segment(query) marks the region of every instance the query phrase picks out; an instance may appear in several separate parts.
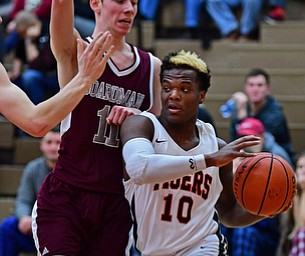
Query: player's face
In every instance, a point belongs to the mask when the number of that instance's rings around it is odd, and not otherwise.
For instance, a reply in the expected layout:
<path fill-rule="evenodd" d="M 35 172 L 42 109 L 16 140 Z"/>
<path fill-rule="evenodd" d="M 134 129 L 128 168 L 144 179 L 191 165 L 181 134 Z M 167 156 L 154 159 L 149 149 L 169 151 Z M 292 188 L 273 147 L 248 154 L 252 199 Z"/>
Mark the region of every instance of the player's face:
<path fill-rule="evenodd" d="M 60 144 L 60 133 L 51 131 L 47 133 L 43 138 L 40 145 L 40 148 L 43 154 L 48 160 L 53 161 L 57 161 L 58 157 L 58 152 Z"/>
<path fill-rule="evenodd" d="M 259 76 L 248 77 L 245 86 L 245 92 L 248 96 L 251 102 L 255 104 L 264 102 L 266 98 L 270 93 L 270 86 L 271 85 L 267 84 L 265 77 L 261 75 L 257 75 Z"/>
<path fill-rule="evenodd" d="M 135 17 L 137 13 L 138 0 L 103 0 L 100 6 L 101 15 L 99 17 L 100 20 L 96 21 L 100 23 L 104 30 L 109 30 L 113 36 L 126 36 L 130 32 Z"/>
<path fill-rule="evenodd" d="M 199 80 L 195 71 L 191 69 L 172 69 L 164 71 L 163 79 L 161 83 L 162 89 L 161 95 L 163 108 L 162 109 L 162 116 L 173 122 L 185 122 L 191 119 L 197 118 L 198 110 L 198 105 L 204 101 L 205 95 L 205 91 L 199 91 Z"/>

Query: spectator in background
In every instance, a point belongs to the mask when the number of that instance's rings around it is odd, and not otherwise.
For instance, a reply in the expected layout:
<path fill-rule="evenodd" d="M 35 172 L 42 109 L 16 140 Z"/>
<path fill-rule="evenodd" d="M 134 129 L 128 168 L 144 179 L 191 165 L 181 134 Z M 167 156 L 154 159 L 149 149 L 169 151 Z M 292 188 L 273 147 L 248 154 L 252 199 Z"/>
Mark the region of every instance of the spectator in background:
<path fill-rule="evenodd" d="M 94 29 L 95 23 L 94 13 L 88 4 L 88 0 L 74 0 L 74 14 L 75 12 L 74 19 L 74 25 L 76 29 L 84 39 L 86 37 L 92 35 Z"/>
<path fill-rule="evenodd" d="M 286 150 L 291 160 L 290 162 L 294 163 L 295 156 L 295 152 L 291 142 L 291 139 L 286 118 L 281 105 L 271 94 L 270 76 L 265 70 L 258 68 L 251 69 L 246 75 L 245 78 L 244 92 L 237 92 L 232 95 L 236 105 L 236 110 L 233 116 L 230 129 L 230 136 L 232 141 L 238 137 L 236 131 L 239 123 L 246 117 L 254 117 L 260 120 L 264 125 L 265 129 L 273 135 L 277 143 Z"/>
<path fill-rule="evenodd" d="M 211 17 L 214 21 L 218 28 L 223 39 L 230 40 L 228 41 L 240 40 L 244 41 L 251 40 L 251 33 L 255 31 L 258 28 L 260 15 L 263 4 L 263 0 L 206 0 L 206 8 Z M 241 17 L 239 22 L 233 10 L 233 9 L 237 7 L 241 7 L 242 11 Z"/>
<path fill-rule="evenodd" d="M 295 222 L 295 227 L 292 240 L 292 246 L 290 251 L 289 256 L 296 256 L 305 255 L 305 249 L 304 245 L 305 243 L 305 152 L 302 152 L 298 157 L 296 163 L 296 170 L 298 186 L 299 191 L 296 196 L 294 200 L 294 205 L 293 210 Z"/>
<path fill-rule="evenodd" d="M 0 17 L 1 15 L 4 21 L 4 26 L 0 26 L 0 60 L 1 62 L 4 56 L 4 39 L 6 35 L 5 28 L 8 21 L 9 15 L 10 12 L 13 6 L 13 1 L 11 0 L 0 0 Z"/>
<path fill-rule="evenodd" d="M 286 220 L 281 222 L 282 229 L 283 229 L 280 246 L 278 252 L 277 256 L 287 256 L 285 255 L 294 256 L 298 256 L 305 255 L 305 192 L 305 150 L 297 156 L 296 161 L 295 169 L 297 178 L 297 193 L 293 201 L 293 207 L 287 212 Z"/>
<path fill-rule="evenodd" d="M 40 157 L 29 162 L 25 167 L 17 194 L 15 208 L 15 215 L 4 219 L 3 220 L 0 226 L 0 256 L 17 256 L 21 252 L 36 252 L 36 250 L 32 234 L 31 217 L 32 208 L 36 200 L 37 195 L 43 181 L 47 175 L 55 165 L 58 157 L 58 153 L 60 142 L 60 136 L 59 129 L 53 129 L 46 134 L 42 139 L 40 143 L 40 148 L 43 155 Z"/>
<path fill-rule="evenodd" d="M 293 207 L 287 212 L 285 220 L 281 222 L 281 226 L 283 230 L 280 244 L 277 256 L 299 256 L 305 254 L 305 246 L 304 248 L 305 240 L 305 203 L 305 197 L 304 193 L 305 185 L 305 150 L 297 156 L 296 161 L 295 167 L 297 179 L 297 193 L 294 199 L 293 203 Z"/>
<path fill-rule="evenodd" d="M 263 123 L 258 119 L 251 117 L 247 117 L 249 118 L 246 118 L 237 125 L 237 133 L 238 137 L 249 135 L 253 135 L 261 137 L 261 143 L 254 148 L 248 148 L 245 150 L 249 150 L 255 152 L 268 152 L 279 155 L 289 162 L 290 165 L 293 166 L 293 164 L 287 152 L 275 141 L 274 137 L 271 133 L 266 131 Z"/>
<path fill-rule="evenodd" d="M 199 19 L 201 7 L 203 1 L 201 0 L 184 0 L 185 4 L 185 21 L 186 33 L 183 34 L 184 37 L 193 38 L 191 39 L 198 38 L 198 31 Z M 142 0 L 140 1 L 139 2 L 139 12 L 144 19 L 147 20 L 151 20 L 149 21 L 155 20 L 158 9 L 160 2 L 160 0 Z"/>
<path fill-rule="evenodd" d="M 48 26 L 43 26 L 42 22 L 33 14 L 27 11 L 20 11 L 15 18 L 16 28 L 19 38 L 15 52 L 12 69 L 8 72 L 11 80 L 23 90 L 34 104 L 38 104 L 47 98 L 54 95 L 59 91 L 59 87 L 56 69 L 56 61 L 51 50 L 49 37 Z"/>
<path fill-rule="evenodd" d="M 9 15 L 10 21 L 7 26 L 7 32 L 8 34 L 5 40 L 4 45 L 4 52 L 5 54 L 9 52 L 14 48 L 18 41 L 19 36 L 16 30 L 16 23 L 15 19 L 17 14 L 21 11 L 23 10 L 31 12 L 42 22 L 44 26 L 48 26 L 50 18 L 51 6 L 51 4 L 52 0 L 14 0 L 13 2 L 14 4 Z"/>

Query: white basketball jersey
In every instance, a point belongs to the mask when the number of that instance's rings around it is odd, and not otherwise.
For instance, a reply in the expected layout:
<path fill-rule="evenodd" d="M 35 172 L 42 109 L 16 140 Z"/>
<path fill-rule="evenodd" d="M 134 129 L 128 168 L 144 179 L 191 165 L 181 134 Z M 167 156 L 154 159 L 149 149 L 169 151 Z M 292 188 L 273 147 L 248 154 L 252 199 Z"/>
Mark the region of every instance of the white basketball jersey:
<path fill-rule="evenodd" d="M 217 238 L 215 235 L 219 227 L 219 223 L 213 218 L 217 215 L 215 205 L 223 188 L 220 180 L 218 167 L 210 167 L 191 175 L 167 182 L 152 184 L 136 185 L 130 180 L 125 182 L 126 196 L 130 201 L 135 220 L 136 242 L 136 247 L 141 251 L 142 255 L 175 255 L 180 251 L 195 244 L 211 235 Z M 198 120 L 196 124 L 201 142 L 195 147 L 187 151 L 181 148 L 170 136 L 155 116 L 147 112 L 141 113 L 151 119 L 154 125 L 154 136 L 152 142 L 156 154 L 181 155 L 192 155 L 211 153 L 218 150 L 218 145 L 214 129 L 211 125 Z M 168 169 L 164 172 L 172 170 Z"/>

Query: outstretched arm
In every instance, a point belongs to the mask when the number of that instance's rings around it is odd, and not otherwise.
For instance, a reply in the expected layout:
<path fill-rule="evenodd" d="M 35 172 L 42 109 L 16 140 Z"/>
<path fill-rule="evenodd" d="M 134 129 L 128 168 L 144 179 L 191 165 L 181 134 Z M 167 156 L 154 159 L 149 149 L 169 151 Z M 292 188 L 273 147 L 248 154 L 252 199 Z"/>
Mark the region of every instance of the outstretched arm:
<path fill-rule="evenodd" d="M 55 126 L 71 112 L 80 101 L 89 87 L 101 74 L 104 71 L 106 63 L 113 51 L 112 41 L 112 37 L 108 32 L 103 34 L 99 34 L 85 50 L 82 42 L 78 40 L 78 73 L 60 92 L 47 100 L 37 105 L 33 104 L 22 90 L 11 82 L 4 67 L 0 63 L 0 111 L 7 119 L 26 132 L 37 137 L 43 136 L 48 131 Z"/>
<path fill-rule="evenodd" d="M 217 151 L 210 154 L 201 154 L 190 156 L 177 156 L 161 154 L 156 154 L 151 141 L 153 133 L 153 126 L 150 120 L 144 116 L 135 115 L 127 118 L 123 123 L 121 127 L 121 138 L 123 145 L 123 157 L 126 164 L 126 170 L 130 178 L 137 184 L 142 184 L 168 181 L 197 172 L 211 166 L 221 167 L 229 163 L 234 159 L 238 157 L 250 157 L 256 155 L 241 150 L 252 145 L 256 145 L 260 143 L 260 138 L 253 136 L 245 136 L 234 141 Z M 165 172 L 164 170 L 171 170 Z"/>

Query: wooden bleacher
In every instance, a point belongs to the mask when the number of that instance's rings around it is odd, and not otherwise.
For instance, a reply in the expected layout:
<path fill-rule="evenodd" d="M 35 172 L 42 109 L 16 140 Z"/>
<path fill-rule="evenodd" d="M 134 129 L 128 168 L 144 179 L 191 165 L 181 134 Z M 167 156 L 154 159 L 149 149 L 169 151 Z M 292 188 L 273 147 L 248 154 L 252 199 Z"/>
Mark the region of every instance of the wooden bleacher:
<path fill-rule="evenodd" d="M 202 42 L 199 40 L 191 40 L 175 38 L 160 38 L 156 37 L 150 38 L 150 49 L 153 49 L 156 56 L 162 59 L 168 52 L 184 49 L 197 52 L 208 64 L 212 72 L 212 85 L 209 90 L 205 104 L 215 119 L 215 123 L 218 135 L 228 141 L 229 139 L 229 126 L 230 120 L 222 118 L 219 113 L 219 106 L 222 104 L 235 92 L 243 89 L 244 80 L 244 76 L 250 68 L 257 67 L 261 67 L 267 70 L 271 76 L 271 86 L 273 95 L 281 102 L 288 121 L 294 147 L 298 154 L 305 149 L 305 144 L 303 139 L 305 134 L 305 46 L 305 2 L 298 0 L 289 0 L 286 5 L 286 16 L 287 20 L 274 25 L 269 25 L 261 22 L 259 33 L 259 40 L 249 43 L 225 43 L 221 42 L 217 39 L 213 40 L 211 48 L 207 50 L 202 48 Z M 167 3 L 163 2 L 162 7 L 161 23 L 165 28 L 176 27 L 184 27 L 184 6 L 182 1 L 174 1 L 172 0 Z"/>
<path fill-rule="evenodd" d="M 40 139 L 34 138 L 15 138 L 14 134 L 15 128 L 12 124 L 5 119 L 6 118 L 1 117 L 0 120 L 0 222 L 4 218 L 10 216 L 14 214 L 15 200 L 20 182 L 23 172 L 25 164 L 31 160 L 41 155 L 39 147 L 39 143 Z M 20 253 L 19 256 L 33 256 L 36 254 L 26 253 Z"/>
<path fill-rule="evenodd" d="M 25 164 L 37 157 L 39 157 L 41 154 L 39 147 L 39 143 L 40 139 L 36 138 L 29 137 L 21 138 L 16 138 L 14 134 L 15 128 L 10 122 L 5 119 L 6 118 L 1 117 L 0 122 L 0 221 L 5 217 L 12 215 L 13 213 L 16 195 Z"/>

